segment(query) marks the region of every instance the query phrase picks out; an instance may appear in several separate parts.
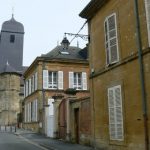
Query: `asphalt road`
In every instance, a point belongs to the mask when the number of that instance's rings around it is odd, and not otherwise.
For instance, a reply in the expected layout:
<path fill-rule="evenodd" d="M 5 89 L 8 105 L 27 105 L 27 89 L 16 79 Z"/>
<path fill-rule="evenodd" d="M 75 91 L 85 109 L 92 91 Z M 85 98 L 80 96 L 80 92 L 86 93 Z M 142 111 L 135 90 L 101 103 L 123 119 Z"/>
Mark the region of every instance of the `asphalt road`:
<path fill-rule="evenodd" d="M 1 133 L 0 131 L 0 150 L 47 150 L 46 148 L 42 147 L 35 143 L 29 140 L 24 138 L 25 137 L 15 135 L 12 133 Z"/>

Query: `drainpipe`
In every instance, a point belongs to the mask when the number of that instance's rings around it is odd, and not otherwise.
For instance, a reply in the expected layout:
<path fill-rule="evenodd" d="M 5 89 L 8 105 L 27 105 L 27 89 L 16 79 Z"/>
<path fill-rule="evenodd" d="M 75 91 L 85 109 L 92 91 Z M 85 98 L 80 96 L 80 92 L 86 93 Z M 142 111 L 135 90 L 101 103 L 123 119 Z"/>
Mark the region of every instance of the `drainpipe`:
<path fill-rule="evenodd" d="M 138 9 L 139 11 L 138 6 L 138 0 L 134 0 L 134 7 L 136 23 L 136 32 L 137 36 L 136 36 L 138 52 L 138 59 L 139 63 L 140 75 L 141 88 L 142 100 L 142 108 L 143 114 L 144 124 L 145 140 L 145 150 L 149 150 L 149 142 L 148 127 L 148 122 L 147 109 L 147 105 L 146 92 L 145 85 L 144 70 L 143 62 L 142 51 L 142 42 L 141 40 L 140 25 L 139 13 Z"/>

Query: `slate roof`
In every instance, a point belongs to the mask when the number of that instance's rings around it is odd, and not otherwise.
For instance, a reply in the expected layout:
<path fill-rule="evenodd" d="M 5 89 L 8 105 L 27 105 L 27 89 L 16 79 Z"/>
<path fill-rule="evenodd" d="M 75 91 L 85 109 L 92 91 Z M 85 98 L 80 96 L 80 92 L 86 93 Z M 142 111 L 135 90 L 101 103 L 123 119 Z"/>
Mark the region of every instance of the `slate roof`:
<path fill-rule="evenodd" d="M 86 60 L 87 58 L 87 48 L 82 49 L 74 46 L 69 46 L 69 43 L 67 49 L 66 47 L 64 48 L 63 42 L 61 45 L 57 46 L 52 50 L 46 54 L 41 55 L 41 57 L 47 57 L 53 59 L 65 59 L 80 60 Z M 63 41 L 66 41 L 66 39 L 64 40 L 63 38 Z"/>
<path fill-rule="evenodd" d="M 3 69 L 2 68 L 1 74 L 8 73 L 12 73 L 20 75 L 22 74 L 20 73 L 7 62 Z"/>
<path fill-rule="evenodd" d="M 14 19 L 13 14 L 12 17 L 10 20 L 6 21 L 2 24 L 2 32 L 15 32 L 24 33 L 24 28 L 22 23 L 18 22 Z"/>

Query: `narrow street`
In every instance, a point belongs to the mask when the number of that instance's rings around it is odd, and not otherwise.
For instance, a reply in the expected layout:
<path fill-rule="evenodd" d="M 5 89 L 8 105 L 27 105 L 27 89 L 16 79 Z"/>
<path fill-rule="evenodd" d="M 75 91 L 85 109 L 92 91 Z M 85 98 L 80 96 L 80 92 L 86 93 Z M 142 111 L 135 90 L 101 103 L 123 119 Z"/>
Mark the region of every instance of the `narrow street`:
<path fill-rule="evenodd" d="M 16 135 L 12 133 L 8 133 L 0 132 L 0 150 L 47 150 L 47 149 L 40 146 L 39 145 L 32 142 L 26 139 L 21 136 L 16 136 Z"/>
<path fill-rule="evenodd" d="M 17 132 L 12 132 L 14 133 L 8 132 L 0 132 L 0 150 L 94 150 L 94 148 L 88 146 L 84 146 L 79 144 L 75 144 L 68 142 L 66 142 L 62 140 L 49 138 L 37 133 L 32 132 L 32 131 L 21 129 L 17 129 Z"/>

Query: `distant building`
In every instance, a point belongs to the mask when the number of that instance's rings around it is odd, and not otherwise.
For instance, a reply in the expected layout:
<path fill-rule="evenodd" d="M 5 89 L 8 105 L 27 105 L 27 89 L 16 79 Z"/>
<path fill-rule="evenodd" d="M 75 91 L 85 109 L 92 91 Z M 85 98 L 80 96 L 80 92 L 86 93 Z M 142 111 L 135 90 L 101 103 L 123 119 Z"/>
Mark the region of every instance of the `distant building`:
<path fill-rule="evenodd" d="M 21 117 L 21 111 L 20 107 L 22 102 L 23 96 L 24 87 L 22 74 L 26 68 L 27 67 L 23 67 L 23 45 L 24 33 L 24 29 L 23 25 L 15 20 L 13 14 L 12 17 L 9 21 L 5 21 L 2 25 L 2 27 L 0 35 L 0 125 L 8 125 L 17 124 L 19 121 Z"/>
<path fill-rule="evenodd" d="M 43 133 L 48 136 L 51 137 L 63 138 L 67 140 L 72 141 L 79 143 L 84 143 L 85 139 L 88 144 L 90 140 L 90 116 L 89 114 L 88 119 L 84 116 L 87 111 L 90 112 L 89 85 L 88 81 L 89 71 L 89 66 L 87 56 L 87 48 L 82 49 L 69 45 L 69 42 L 65 36 L 62 43 L 46 54 L 36 58 L 32 64 L 29 67 L 24 74 L 25 82 L 24 115 L 24 127 L 39 132 Z M 77 93 L 76 95 L 71 95 L 67 93 L 68 89 L 72 90 L 76 89 Z M 86 132 L 84 132 L 84 128 L 77 119 L 81 119 L 82 117 L 82 122 L 86 123 Z"/>
<path fill-rule="evenodd" d="M 89 48 L 90 77 L 90 81 L 92 114 L 92 132 L 91 143 L 96 149 L 119 150 L 148 150 L 150 147 L 150 109 L 149 111 L 150 105 L 150 53 L 150 0 L 91 0 L 87 6 L 83 10 L 80 14 L 80 16 L 88 20 L 89 32 L 90 39 Z M 134 2 L 138 2 L 139 24 L 137 23 L 137 19 L 135 11 L 136 6 Z M 138 37 L 138 33 L 141 33 L 141 55 L 139 52 L 140 46 L 138 46 L 139 42 L 137 39 Z M 142 61 L 139 61 L 141 57 Z"/>
<path fill-rule="evenodd" d="M 13 14 L 12 17 L 9 21 L 5 21 L 2 25 L 2 27 L 0 35 L 0 73 L 6 63 L 8 62 L 13 68 L 15 68 L 17 72 L 18 71 L 22 72 L 23 60 L 23 50 L 24 32 L 24 28 L 22 24 L 18 22 L 14 19 Z"/>

